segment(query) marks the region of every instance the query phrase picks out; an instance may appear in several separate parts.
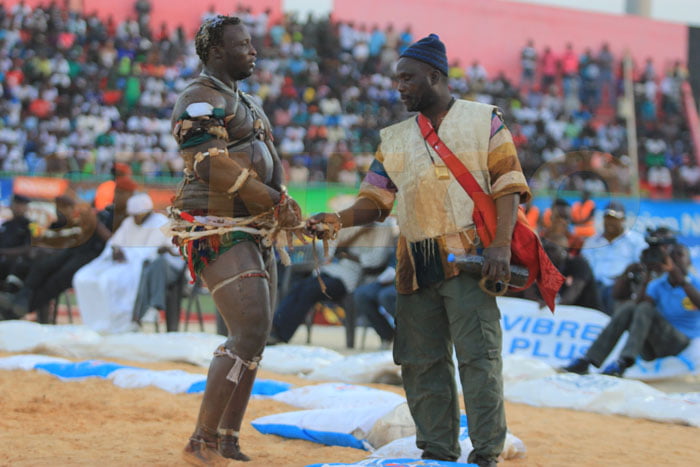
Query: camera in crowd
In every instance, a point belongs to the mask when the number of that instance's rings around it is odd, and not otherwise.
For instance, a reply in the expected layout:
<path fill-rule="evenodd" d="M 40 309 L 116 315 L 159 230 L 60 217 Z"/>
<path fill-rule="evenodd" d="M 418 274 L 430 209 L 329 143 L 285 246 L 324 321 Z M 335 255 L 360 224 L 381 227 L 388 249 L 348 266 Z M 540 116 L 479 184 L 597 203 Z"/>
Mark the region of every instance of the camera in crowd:
<path fill-rule="evenodd" d="M 644 250 L 641 255 L 641 261 L 648 271 L 652 273 L 659 273 L 668 255 L 668 251 L 671 246 L 677 243 L 675 232 L 668 227 L 662 226 L 655 229 L 648 228 L 645 240 L 649 247 Z"/>
<path fill-rule="evenodd" d="M 666 262 L 668 255 L 668 251 L 671 246 L 677 243 L 675 232 L 668 227 L 662 226 L 655 229 L 648 228 L 645 237 L 645 241 L 649 246 L 641 252 L 640 263 L 630 266 L 627 272 L 627 278 L 631 283 L 633 289 L 640 286 L 648 280 L 659 276 L 663 271 L 663 266 Z"/>

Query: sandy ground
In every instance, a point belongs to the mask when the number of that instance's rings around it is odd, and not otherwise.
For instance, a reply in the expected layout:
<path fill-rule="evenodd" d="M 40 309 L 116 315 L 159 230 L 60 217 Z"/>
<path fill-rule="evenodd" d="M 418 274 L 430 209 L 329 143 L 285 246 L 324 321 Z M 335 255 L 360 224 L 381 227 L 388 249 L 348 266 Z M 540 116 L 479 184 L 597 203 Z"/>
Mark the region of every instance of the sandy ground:
<path fill-rule="evenodd" d="M 171 394 L 157 388 L 123 389 L 115 386 L 109 381 L 96 378 L 82 381 L 63 382 L 50 375 L 35 371 L 0 371 L 0 466 L 134 466 L 138 465 L 169 466 L 185 465 L 179 456 L 192 430 L 202 395 Z M 621 466 L 664 465 L 687 466 L 698 465 L 697 446 L 700 430 L 696 428 L 616 416 L 609 416 L 559 409 L 538 408 L 520 404 L 506 403 L 509 429 L 524 442 L 528 450 L 527 458 L 504 462 L 501 466 L 589 466 L 608 465 Z M 253 460 L 247 466 L 301 466 L 324 462 L 352 462 L 366 458 L 367 452 L 349 448 L 328 447 L 308 442 L 260 434 L 250 425 L 250 421 L 261 416 L 298 409 L 274 401 L 255 399 L 250 402 L 242 430 L 241 447 Z M 361 351 L 344 349 L 343 329 L 339 327 L 313 326 L 311 345 L 322 345 L 347 354 Z M 660 389 L 681 392 L 700 391 L 700 380 L 695 377 L 657 384 Z M 145 364 L 123 361 L 118 363 L 160 370 L 175 369 L 205 374 L 207 369 L 180 363 L 157 363 Z M 298 385 L 316 384 L 295 376 L 281 375 L 265 371 L 264 364 L 258 377 L 288 382 Z M 365 351 L 376 351 L 380 345 L 377 336 L 371 332 L 367 336 Z M 306 333 L 303 328 L 294 337 L 292 344 L 306 344 Z M 405 395 L 401 387 L 377 384 L 371 386 Z M 207 324 L 207 332 L 213 332 L 213 325 Z M 362 334 L 360 329 L 357 338 L 359 347 Z"/>
<path fill-rule="evenodd" d="M 171 394 L 156 388 L 122 389 L 105 380 L 93 379 L 75 382 L 63 382 L 50 375 L 35 371 L 0 371 L 0 464 L 9 466 L 74 465 L 128 466 L 135 465 L 181 466 L 180 453 L 193 427 L 201 395 Z M 528 449 L 527 458 L 505 462 L 500 465 L 525 466 L 671 465 L 684 466 L 698 465 L 696 449 L 700 431 L 695 428 L 616 416 L 606 416 L 568 410 L 539 408 L 507 403 L 507 416 L 511 431 L 523 440 Z M 322 462 L 351 462 L 365 458 L 366 452 L 349 448 L 327 447 L 308 442 L 261 435 L 248 422 L 260 416 L 294 409 L 281 403 L 257 399 L 251 401 L 242 432 L 242 448 L 253 460 L 248 466 L 301 466 Z M 120 362 L 155 369 L 176 369 L 205 373 L 203 369 L 184 364 L 140 364 Z M 310 384 L 301 378 L 261 371 L 260 377 L 286 381 L 299 385 Z M 372 385 L 382 389 L 403 393 L 398 386 Z"/>

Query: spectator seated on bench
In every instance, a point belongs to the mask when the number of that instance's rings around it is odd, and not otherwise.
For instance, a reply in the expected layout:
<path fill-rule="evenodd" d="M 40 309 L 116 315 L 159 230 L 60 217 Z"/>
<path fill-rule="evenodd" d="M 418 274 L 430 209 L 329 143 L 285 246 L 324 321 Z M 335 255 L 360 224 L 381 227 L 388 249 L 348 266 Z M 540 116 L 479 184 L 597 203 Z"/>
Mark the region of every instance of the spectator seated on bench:
<path fill-rule="evenodd" d="M 361 227 L 342 230 L 339 234 L 332 261 L 320 267 L 320 278 L 326 286 L 325 294 L 317 276 L 313 275 L 300 280 L 291 286 L 288 294 L 282 298 L 273 318 L 273 324 L 268 344 L 288 342 L 305 319 L 307 314 L 316 302 L 327 300 L 340 304 L 346 294 L 351 293 L 364 280 L 383 271 L 386 266 L 393 251 L 392 247 L 393 229 L 388 221 Z"/>

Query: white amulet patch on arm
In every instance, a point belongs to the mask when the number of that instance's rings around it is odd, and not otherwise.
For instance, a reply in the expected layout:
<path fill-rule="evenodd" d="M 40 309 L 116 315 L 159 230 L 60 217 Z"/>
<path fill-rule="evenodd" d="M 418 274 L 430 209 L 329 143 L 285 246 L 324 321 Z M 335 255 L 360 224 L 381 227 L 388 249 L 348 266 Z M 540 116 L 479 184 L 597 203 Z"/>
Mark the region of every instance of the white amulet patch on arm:
<path fill-rule="evenodd" d="M 198 103 L 193 103 L 187 106 L 186 111 L 188 115 L 192 118 L 207 116 L 212 116 L 213 114 L 214 107 L 210 104 L 206 102 L 196 102 Z"/>

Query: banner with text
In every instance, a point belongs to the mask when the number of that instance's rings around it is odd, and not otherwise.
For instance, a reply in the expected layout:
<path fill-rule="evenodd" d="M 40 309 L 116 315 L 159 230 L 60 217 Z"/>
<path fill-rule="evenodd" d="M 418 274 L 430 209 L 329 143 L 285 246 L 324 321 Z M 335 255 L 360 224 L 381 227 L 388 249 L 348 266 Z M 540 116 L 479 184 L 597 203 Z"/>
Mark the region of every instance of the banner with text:
<path fill-rule="evenodd" d="M 537 359 L 555 368 L 563 367 L 574 359 L 583 356 L 610 320 L 608 316 L 596 310 L 576 306 L 558 305 L 554 314 L 545 309 L 540 309 L 537 302 L 500 296 L 497 300 L 502 316 L 503 342 L 503 355 L 517 355 Z M 690 346 L 677 356 L 663 358 L 648 362 L 638 358 L 636 364 L 626 372 L 624 376 L 644 380 L 662 379 L 687 374 L 696 374 L 700 372 L 700 339 L 695 339 Z M 626 340 L 626 335 L 623 335 L 605 363 L 616 359 Z M 601 371 L 591 367 L 592 372 Z"/>

